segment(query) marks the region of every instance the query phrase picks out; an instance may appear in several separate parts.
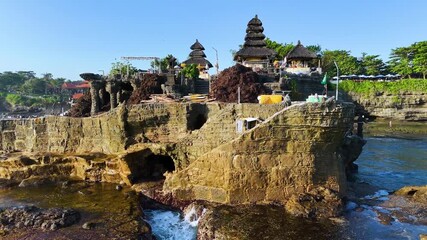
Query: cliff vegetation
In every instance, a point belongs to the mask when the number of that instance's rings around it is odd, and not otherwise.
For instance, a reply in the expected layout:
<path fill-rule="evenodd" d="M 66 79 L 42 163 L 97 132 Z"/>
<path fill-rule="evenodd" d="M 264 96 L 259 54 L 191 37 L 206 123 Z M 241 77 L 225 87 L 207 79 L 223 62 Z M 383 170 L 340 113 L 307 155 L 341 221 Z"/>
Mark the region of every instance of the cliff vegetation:
<path fill-rule="evenodd" d="M 367 96 L 379 93 L 383 93 L 396 94 L 403 92 L 427 92 L 427 81 L 420 79 L 405 79 L 405 80 L 385 82 L 371 81 L 367 81 L 357 82 L 349 80 L 346 80 L 339 83 L 339 88 L 346 92 L 353 92 L 358 94 L 362 94 Z"/>

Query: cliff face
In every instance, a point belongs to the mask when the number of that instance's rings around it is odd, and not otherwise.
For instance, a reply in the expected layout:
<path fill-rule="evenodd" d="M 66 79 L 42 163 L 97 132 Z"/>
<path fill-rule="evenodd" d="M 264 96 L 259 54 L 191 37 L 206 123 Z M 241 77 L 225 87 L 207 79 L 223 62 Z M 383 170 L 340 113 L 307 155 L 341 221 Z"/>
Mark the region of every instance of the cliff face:
<path fill-rule="evenodd" d="M 321 105 L 309 104 L 297 105 L 280 111 L 269 118 L 260 125 L 229 142 L 225 143 L 198 157 L 185 169 L 167 175 L 164 187 L 165 192 L 171 192 L 176 198 L 185 200 L 192 199 L 204 200 L 230 204 L 279 202 L 284 203 L 296 194 L 309 192 L 321 186 L 339 193 L 345 191 L 345 180 L 343 163 L 339 153 L 345 134 L 353 123 L 354 112 L 352 104 L 343 104 L 339 106 L 330 103 Z"/>
<path fill-rule="evenodd" d="M 379 93 L 375 95 L 371 95 L 367 96 L 351 92 L 350 92 L 346 98 L 348 101 L 352 101 L 372 116 L 383 118 L 387 118 L 399 120 L 418 121 L 427 121 L 427 93 L 413 92 L 402 92 L 396 95 L 383 93 Z"/>
<path fill-rule="evenodd" d="M 95 152 L 112 153 L 124 150 L 125 144 L 126 132 L 124 126 L 123 111 L 116 111 L 116 112 L 105 114 L 95 118 L 74 118 L 51 116 L 33 119 L 9 120 L 4 120 L 0 122 L 0 129 L 1 133 L 0 142 L 1 150 L 10 151 L 39 152 L 66 153 L 82 153 Z"/>
<path fill-rule="evenodd" d="M 0 161 L 0 178 L 19 182 L 33 178 L 74 176 L 80 179 L 131 184 L 142 181 L 162 179 L 163 173 L 166 177 L 162 193 L 179 201 L 205 200 L 213 202 L 232 204 L 257 203 L 286 203 L 289 211 L 299 213 L 324 203 L 337 202 L 346 189 L 342 147 L 345 136 L 353 124 L 354 104 L 327 102 L 322 104 L 302 103 L 285 109 L 279 105 L 239 104 L 156 104 L 136 105 L 128 107 L 121 106 L 116 111 L 89 118 L 49 117 L 26 120 L 6 120 L 1 122 L 0 147 L 3 151 L 16 151 L 40 153 L 36 156 L 15 157 Z M 242 132 L 236 132 L 236 120 L 250 117 L 258 119 L 259 124 L 253 128 Z"/>

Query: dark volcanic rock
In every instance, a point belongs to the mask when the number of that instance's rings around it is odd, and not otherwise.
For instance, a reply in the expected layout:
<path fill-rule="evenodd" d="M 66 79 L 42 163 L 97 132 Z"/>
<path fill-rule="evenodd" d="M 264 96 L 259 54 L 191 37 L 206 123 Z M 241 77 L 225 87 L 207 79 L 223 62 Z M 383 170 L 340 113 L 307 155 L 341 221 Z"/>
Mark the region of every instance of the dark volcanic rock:
<path fill-rule="evenodd" d="M 16 207 L 4 209 L 0 210 L 0 231 L 7 231 L 11 230 L 15 228 L 36 228 L 48 231 L 54 230 L 72 225 L 80 220 L 80 213 L 72 209 L 53 208 L 47 209 L 42 209 L 32 206 L 26 206 L 22 207 Z"/>

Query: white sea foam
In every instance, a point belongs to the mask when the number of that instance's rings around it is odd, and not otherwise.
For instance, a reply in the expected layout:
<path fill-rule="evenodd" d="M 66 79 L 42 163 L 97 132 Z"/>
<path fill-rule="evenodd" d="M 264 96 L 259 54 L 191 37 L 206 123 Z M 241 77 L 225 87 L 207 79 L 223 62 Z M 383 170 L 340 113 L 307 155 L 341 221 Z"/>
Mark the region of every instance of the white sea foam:
<path fill-rule="evenodd" d="M 186 221 L 187 215 L 183 219 L 178 212 L 162 210 L 145 210 L 146 221 L 151 225 L 153 232 L 157 239 L 184 240 L 192 240 L 196 239 L 197 229 L 197 224 L 199 219 L 191 221 Z"/>
<path fill-rule="evenodd" d="M 199 216 L 197 215 L 197 211 L 195 206 L 193 205 L 189 211 L 185 214 L 184 219 L 187 222 L 193 227 L 197 227 L 200 219 L 204 214 L 206 211 L 206 209 L 203 209 L 201 215 Z"/>
<path fill-rule="evenodd" d="M 368 195 L 363 198 L 368 199 L 373 199 L 380 200 L 385 201 L 383 200 L 388 200 L 388 198 L 384 197 L 389 195 L 388 191 L 384 190 L 380 190 L 376 192 L 372 195 Z"/>

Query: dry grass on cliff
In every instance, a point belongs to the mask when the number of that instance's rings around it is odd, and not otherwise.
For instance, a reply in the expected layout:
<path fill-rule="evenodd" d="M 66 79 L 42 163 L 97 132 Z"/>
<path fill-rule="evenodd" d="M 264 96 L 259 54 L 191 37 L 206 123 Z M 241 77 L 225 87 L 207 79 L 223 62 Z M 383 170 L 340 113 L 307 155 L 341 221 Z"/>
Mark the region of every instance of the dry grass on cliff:
<path fill-rule="evenodd" d="M 142 76 L 141 85 L 134 91 L 132 93 L 128 101 L 128 104 L 138 104 L 143 100 L 147 100 L 149 99 L 151 94 L 157 94 L 162 93 L 161 84 L 165 83 L 166 82 L 166 78 L 167 77 L 156 74 L 146 74 Z"/>
<path fill-rule="evenodd" d="M 249 102 L 253 103 L 257 102 L 257 96 L 263 94 L 267 93 L 268 91 L 261 82 L 259 77 L 257 73 L 253 72 L 252 69 L 239 64 L 237 64 L 234 66 L 226 69 L 222 71 L 219 75 L 217 79 L 212 85 L 212 95 L 217 101 L 224 102 L 237 102 L 238 98 L 238 87 L 240 87 L 241 97 L 241 102 Z"/>
<path fill-rule="evenodd" d="M 78 99 L 75 105 L 72 106 L 68 113 L 68 116 L 73 117 L 86 117 L 90 116 L 91 106 L 91 96 L 90 92 L 86 92 L 83 96 Z"/>

